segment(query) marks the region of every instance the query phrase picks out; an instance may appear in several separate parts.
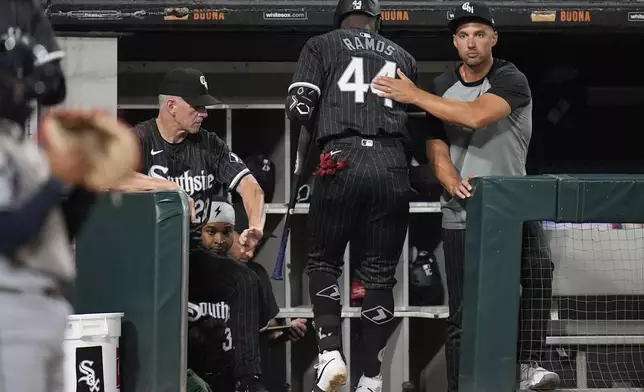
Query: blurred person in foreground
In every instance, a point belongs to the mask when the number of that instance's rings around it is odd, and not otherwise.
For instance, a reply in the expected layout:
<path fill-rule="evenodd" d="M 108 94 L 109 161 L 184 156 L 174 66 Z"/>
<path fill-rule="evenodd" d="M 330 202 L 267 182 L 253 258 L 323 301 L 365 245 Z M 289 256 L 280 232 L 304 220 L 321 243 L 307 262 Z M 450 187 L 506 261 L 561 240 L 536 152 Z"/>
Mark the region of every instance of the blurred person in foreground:
<path fill-rule="evenodd" d="M 228 257 L 228 253 L 234 241 L 233 237 L 235 221 L 234 209 L 224 197 L 216 196 L 209 208 L 209 216 L 204 224 L 195 230 L 191 243 L 189 281 L 189 318 L 188 367 L 211 387 L 213 391 L 230 392 L 263 392 L 267 390 L 261 382 L 261 366 L 260 333 L 267 328 L 269 318 L 266 304 L 257 275 L 243 264 Z"/>
<path fill-rule="evenodd" d="M 27 134 L 26 124 L 32 113 L 32 102 L 46 107 L 64 102 L 66 95 L 65 79 L 60 64 L 63 55 L 48 21 L 41 11 L 39 2 L 8 0 L 0 3 L 0 313 L 0 391 L 59 392 L 64 391 L 63 340 L 71 308 L 65 297 L 65 288 L 72 284 L 76 274 L 71 245 L 94 201 L 97 188 L 90 186 L 88 180 L 102 170 L 109 174 L 115 159 L 102 161 L 104 149 L 86 149 L 76 136 L 79 125 L 90 126 L 83 129 L 88 143 L 104 139 L 107 145 L 116 133 L 132 138 L 130 131 L 107 114 L 81 110 L 53 110 L 43 117 L 39 133 L 41 146 Z M 102 131 L 90 127 L 98 122 L 115 127 L 99 136 Z M 117 153 L 116 161 L 134 163 L 134 158 Z M 94 387 L 104 380 L 86 379 L 87 387 Z M 116 168 L 109 176 L 118 176 Z M 131 139 L 132 152 L 135 141 Z"/>
<path fill-rule="evenodd" d="M 465 2 L 457 9 L 449 27 L 453 33 L 453 42 L 462 61 L 455 69 L 446 72 L 434 79 L 429 92 L 422 91 L 399 70 L 400 79 L 385 77 L 376 78 L 373 84 L 382 92 L 380 96 L 415 105 L 426 111 L 429 119 L 426 149 L 435 174 L 446 191 L 441 198 L 443 234 L 450 312 L 450 321 L 446 346 L 449 392 L 458 391 L 459 364 L 466 228 L 466 203 L 472 192 L 470 181 L 475 176 L 525 176 L 525 165 L 532 132 L 532 95 L 527 79 L 511 62 L 492 57 L 492 49 L 499 40 L 492 13 L 487 5 L 479 2 Z M 560 380 L 558 375 L 541 367 L 542 354 L 547 350 L 545 346 L 551 302 L 554 265 L 551 260 L 550 247 L 538 222 L 525 222 L 523 231 L 520 326 L 518 348 L 521 389 L 556 389 Z"/>

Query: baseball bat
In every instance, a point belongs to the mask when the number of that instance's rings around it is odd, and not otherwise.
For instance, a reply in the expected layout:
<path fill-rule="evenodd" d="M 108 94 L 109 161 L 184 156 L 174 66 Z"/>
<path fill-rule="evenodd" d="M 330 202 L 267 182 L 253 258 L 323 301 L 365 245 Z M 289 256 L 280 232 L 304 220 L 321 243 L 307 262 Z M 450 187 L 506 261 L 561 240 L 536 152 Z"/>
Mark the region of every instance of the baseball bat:
<path fill-rule="evenodd" d="M 296 161 L 292 185 L 291 193 L 286 213 L 286 217 L 280 243 L 275 266 L 271 276 L 272 280 L 283 280 L 284 276 L 284 265 L 285 253 L 290 231 L 290 223 L 291 217 L 294 213 L 294 208 L 297 202 L 299 189 L 302 185 L 302 181 L 306 178 L 302 174 L 303 169 L 306 165 L 306 161 L 310 153 L 315 142 L 314 135 L 303 126 L 300 131 L 296 156 Z"/>

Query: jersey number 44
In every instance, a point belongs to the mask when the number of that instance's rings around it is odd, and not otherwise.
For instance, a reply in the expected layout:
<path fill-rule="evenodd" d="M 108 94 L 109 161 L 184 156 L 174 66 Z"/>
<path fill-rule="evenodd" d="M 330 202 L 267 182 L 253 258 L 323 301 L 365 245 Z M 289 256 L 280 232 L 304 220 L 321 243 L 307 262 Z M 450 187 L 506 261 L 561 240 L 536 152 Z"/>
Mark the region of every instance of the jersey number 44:
<path fill-rule="evenodd" d="M 354 99 L 355 103 L 364 103 L 365 95 L 370 89 L 372 93 L 377 94 L 381 92 L 372 86 L 371 81 L 379 76 L 387 76 L 395 78 L 396 76 L 397 65 L 395 62 L 387 61 L 377 74 L 370 79 L 369 82 L 365 83 L 364 60 L 362 57 L 352 57 L 351 61 L 343 72 L 337 83 L 338 88 L 343 92 L 350 92 L 354 93 Z M 384 99 L 384 105 L 387 107 L 393 107 L 393 103 L 391 99 Z"/>

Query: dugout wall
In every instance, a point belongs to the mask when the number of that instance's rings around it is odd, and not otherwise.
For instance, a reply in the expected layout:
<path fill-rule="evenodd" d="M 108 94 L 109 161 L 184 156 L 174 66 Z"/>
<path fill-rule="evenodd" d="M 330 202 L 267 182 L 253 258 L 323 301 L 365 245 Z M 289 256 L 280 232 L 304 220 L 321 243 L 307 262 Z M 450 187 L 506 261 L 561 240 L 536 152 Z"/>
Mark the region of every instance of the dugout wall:
<path fill-rule="evenodd" d="M 507 392 L 515 390 L 516 374 L 517 325 L 520 287 L 519 283 L 522 236 L 522 224 L 527 221 L 640 223 L 644 221 L 644 176 L 638 175 L 555 175 L 550 176 L 506 177 L 489 177 L 475 180 L 473 196 L 468 202 L 464 301 L 463 310 L 463 334 L 459 391 L 464 392 Z M 622 333 L 618 328 L 605 328 L 592 338 L 587 336 L 580 339 L 559 339 L 560 345 L 573 344 L 601 345 L 607 344 L 644 345 L 644 317 L 629 322 L 637 327 Z M 629 292 L 636 297 L 644 293 L 644 276 L 637 276 L 644 268 L 644 261 L 640 256 L 634 258 L 630 267 L 639 292 Z M 587 389 L 585 355 L 578 362 L 576 378 L 580 389 Z M 636 368 L 642 365 L 641 356 L 632 363 Z M 635 376 L 635 383 L 642 383 L 641 376 Z M 621 390 L 642 390 L 638 388 Z"/>

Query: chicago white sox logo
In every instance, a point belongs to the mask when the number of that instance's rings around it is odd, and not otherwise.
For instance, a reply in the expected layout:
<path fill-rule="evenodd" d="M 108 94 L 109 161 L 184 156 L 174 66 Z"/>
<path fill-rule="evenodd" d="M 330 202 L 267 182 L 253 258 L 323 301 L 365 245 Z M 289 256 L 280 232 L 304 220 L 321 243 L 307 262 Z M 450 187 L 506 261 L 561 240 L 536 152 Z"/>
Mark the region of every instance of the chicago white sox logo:
<path fill-rule="evenodd" d="M 354 0 L 352 4 L 354 10 L 363 8 L 362 7 L 362 1 L 360 0 Z"/>
<path fill-rule="evenodd" d="M 200 76 L 200 83 L 207 89 L 208 89 L 208 85 L 206 81 L 205 76 L 201 75 L 203 76 Z"/>
<path fill-rule="evenodd" d="M 95 376 L 97 375 L 92 367 L 94 361 L 84 360 L 79 365 L 79 370 L 84 376 L 78 379 L 78 382 L 85 382 L 85 383 L 91 392 L 96 392 L 100 391 L 100 386 L 101 380 Z"/>
<path fill-rule="evenodd" d="M 463 10 L 470 13 L 474 13 L 473 5 L 472 7 L 469 2 L 467 2 L 463 4 L 462 7 Z"/>

